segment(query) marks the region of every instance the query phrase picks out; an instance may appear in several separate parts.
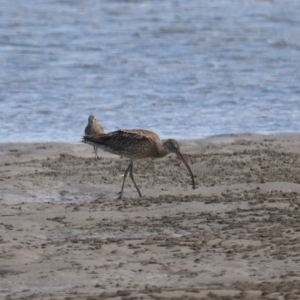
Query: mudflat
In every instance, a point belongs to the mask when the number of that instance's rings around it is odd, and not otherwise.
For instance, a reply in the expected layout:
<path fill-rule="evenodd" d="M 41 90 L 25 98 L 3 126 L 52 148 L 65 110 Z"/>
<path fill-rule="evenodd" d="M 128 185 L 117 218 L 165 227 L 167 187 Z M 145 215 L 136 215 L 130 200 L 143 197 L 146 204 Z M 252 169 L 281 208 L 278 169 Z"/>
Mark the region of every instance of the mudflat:
<path fill-rule="evenodd" d="M 0 298 L 11 299 L 222 299 L 300 299 L 300 134 L 271 135 L 245 134 L 223 136 L 181 143 L 181 150 L 190 165 L 196 179 L 196 190 L 192 189 L 190 176 L 183 164 L 173 154 L 161 159 L 137 161 L 134 165 L 135 179 L 143 195 L 139 197 L 131 180 L 127 178 L 122 201 L 117 199 L 122 183 L 124 172 L 129 163 L 128 159 L 112 155 L 98 150 L 99 160 L 95 160 L 92 147 L 84 144 L 39 143 L 23 144 L 0 144 Z"/>

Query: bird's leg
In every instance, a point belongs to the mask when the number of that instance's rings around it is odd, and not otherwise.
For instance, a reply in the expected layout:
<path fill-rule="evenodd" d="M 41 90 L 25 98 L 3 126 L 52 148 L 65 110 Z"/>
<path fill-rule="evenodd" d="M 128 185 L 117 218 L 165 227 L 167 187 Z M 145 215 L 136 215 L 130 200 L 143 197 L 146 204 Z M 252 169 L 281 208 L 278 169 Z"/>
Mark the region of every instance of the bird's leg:
<path fill-rule="evenodd" d="M 97 147 L 94 147 L 95 156 L 95 160 L 99 159 L 98 158 L 97 153 Z"/>
<path fill-rule="evenodd" d="M 130 175 L 130 179 L 131 178 L 138 192 L 140 197 L 142 197 L 142 195 L 134 179 L 133 172 L 133 160 L 131 163 Z"/>
<path fill-rule="evenodd" d="M 131 161 L 124 174 L 123 182 L 121 192 L 120 190 L 118 199 L 122 199 L 122 195 L 125 182 L 127 175 L 130 169 L 132 169 L 133 162 Z"/>
<path fill-rule="evenodd" d="M 154 186 L 157 179 L 157 176 L 155 166 L 154 159 L 151 159 L 151 164 L 153 171 L 153 184 Z"/>

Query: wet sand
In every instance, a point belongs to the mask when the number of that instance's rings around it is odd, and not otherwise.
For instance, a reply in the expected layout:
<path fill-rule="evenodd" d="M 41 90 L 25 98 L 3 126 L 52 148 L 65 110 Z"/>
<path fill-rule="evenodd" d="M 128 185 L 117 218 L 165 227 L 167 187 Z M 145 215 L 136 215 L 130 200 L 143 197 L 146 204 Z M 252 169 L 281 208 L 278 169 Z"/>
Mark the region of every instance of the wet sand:
<path fill-rule="evenodd" d="M 7 299 L 228 299 L 300 299 L 300 134 L 269 136 L 250 134 L 225 136 L 190 142 L 182 142 L 182 150 L 195 175 L 196 189 L 192 190 L 190 176 L 183 165 L 173 154 L 162 159 L 139 161 L 134 166 L 135 179 L 144 197 L 139 197 L 130 179 L 126 181 L 123 200 L 116 200 L 122 184 L 122 175 L 129 162 L 125 159 L 98 150 L 99 159 L 95 161 L 92 147 L 84 144 L 63 144 L 49 143 L 27 144 L 0 144 L 0 299 Z"/>

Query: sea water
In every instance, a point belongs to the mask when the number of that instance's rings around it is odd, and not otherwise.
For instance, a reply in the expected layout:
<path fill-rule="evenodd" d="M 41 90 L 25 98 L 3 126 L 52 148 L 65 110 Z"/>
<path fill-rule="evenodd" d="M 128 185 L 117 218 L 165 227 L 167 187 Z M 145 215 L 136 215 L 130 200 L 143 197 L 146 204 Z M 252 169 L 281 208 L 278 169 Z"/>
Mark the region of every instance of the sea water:
<path fill-rule="evenodd" d="M 137 1 L 91 0 L 15 1 L 0 1 L 0 142 L 27 142 L 50 141 L 80 142 L 89 114 L 94 114 L 107 132 L 122 128 L 140 128 L 153 130 L 163 138 L 196 139 L 214 135 L 249 132 L 268 133 L 299 132 L 300 125 L 300 2 L 296 0 L 266 0 L 170 1 L 152 0 Z"/>

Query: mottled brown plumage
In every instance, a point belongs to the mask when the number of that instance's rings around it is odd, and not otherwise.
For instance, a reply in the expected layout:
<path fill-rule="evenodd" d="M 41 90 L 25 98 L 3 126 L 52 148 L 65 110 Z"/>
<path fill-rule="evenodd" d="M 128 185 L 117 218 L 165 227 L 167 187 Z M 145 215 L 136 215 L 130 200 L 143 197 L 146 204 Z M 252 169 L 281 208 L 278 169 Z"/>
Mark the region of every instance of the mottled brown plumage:
<path fill-rule="evenodd" d="M 173 139 L 169 139 L 163 142 L 160 139 L 158 135 L 151 131 L 139 129 L 133 129 L 129 130 L 124 129 L 105 134 L 85 135 L 82 141 L 96 147 L 108 152 L 129 158 L 131 161 L 125 172 L 122 187 L 120 194 L 120 200 L 122 197 L 124 185 L 128 173 L 130 170 L 130 176 L 140 196 L 142 196 L 140 191 L 135 182 L 132 169 L 133 167 L 133 161 L 139 159 L 163 157 L 170 153 L 175 153 L 179 159 L 183 162 L 188 170 L 192 180 L 193 189 L 195 189 L 195 183 L 193 174 L 188 164 L 180 152 L 180 147 L 178 142 Z"/>
<path fill-rule="evenodd" d="M 99 124 L 96 121 L 96 117 L 94 115 L 90 115 L 88 119 L 88 124 L 85 129 L 85 135 L 93 135 L 97 134 L 104 133 L 103 127 Z M 97 152 L 97 147 L 94 147 L 95 157 L 96 161 L 98 159 Z"/>

